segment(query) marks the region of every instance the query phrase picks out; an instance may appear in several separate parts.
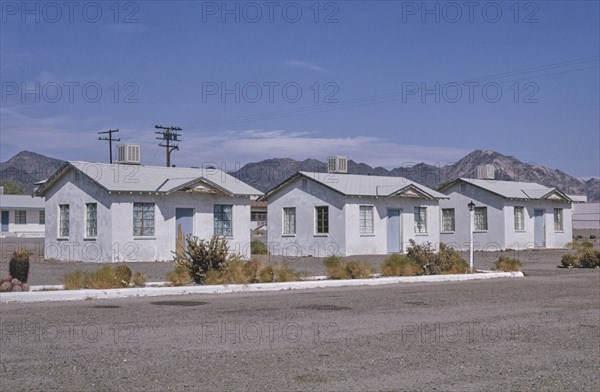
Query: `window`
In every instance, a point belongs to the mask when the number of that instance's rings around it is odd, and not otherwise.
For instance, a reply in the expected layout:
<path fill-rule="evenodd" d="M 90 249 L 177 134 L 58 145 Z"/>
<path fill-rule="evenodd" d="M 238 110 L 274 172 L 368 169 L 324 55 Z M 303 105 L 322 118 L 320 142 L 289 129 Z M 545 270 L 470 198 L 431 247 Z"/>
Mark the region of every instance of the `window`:
<path fill-rule="evenodd" d="M 374 234 L 373 213 L 373 206 L 359 206 L 359 218 L 360 234 Z"/>
<path fill-rule="evenodd" d="M 328 234 L 329 230 L 328 219 L 328 206 L 320 206 L 315 208 L 316 228 L 316 234 Z"/>
<path fill-rule="evenodd" d="M 59 236 L 62 237 L 68 237 L 69 235 L 69 205 L 59 205 L 59 211 L 60 209 L 59 218 Z"/>
<path fill-rule="evenodd" d="M 292 235 L 296 234 L 296 208 L 283 208 L 283 235 Z"/>
<path fill-rule="evenodd" d="M 455 230 L 455 210 L 453 209 L 442 209 L 442 231 L 445 232 L 454 232 Z"/>
<path fill-rule="evenodd" d="M 488 230 L 487 211 L 487 207 L 475 207 L 474 210 L 474 230 L 477 231 L 484 231 Z"/>
<path fill-rule="evenodd" d="M 45 225 L 45 211 L 39 211 L 39 224 L 43 225 L 44 223 Z"/>
<path fill-rule="evenodd" d="M 155 204 L 153 203 L 133 203 L 133 235 L 138 237 L 143 236 L 154 236 Z"/>
<path fill-rule="evenodd" d="M 427 233 L 427 212 L 426 214 L 427 208 L 425 207 L 415 207 L 414 210 L 414 227 L 415 233 Z"/>
<path fill-rule="evenodd" d="M 27 223 L 26 218 L 26 211 L 24 210 L 16 210 L 15 213 L 15 224 L 25 224 Z"/>
<path fill-rule="evenodd" d="M 518 231 L 520 231 L 524 230 L 524 207 L 520 207 L 516 206 L 514 208 L 514 229 Z"/>
<path fill-rule="evenodd" d="M 555 231 L 563 231 L 563 209 L 561 208 L 555 208 L 554 211 L 554 225 Z"/>
<path fill-rule="evenodd" d="M 232 205 L 214 205 L 214 234 L 218 236 L 225 236 L 232 237 Z"/>
<path fill-rule="evenodd" d="M 301 184 L 302 189 L 306 190 L 307 188 L 308 190 L 308 180 L 306 179 L 302 179 Z"/>
<path fill-rule="evenodd" d="M 97 203 L 87 203 L 86 206 L 86 237 L 97 237 Z"/>
<path fill-rule="evenodd" d="M 466 188 L 467 188 L 466 184 L 461 184 L 460 188 L 461 190 L 461 192 L 466 192 Z"/>

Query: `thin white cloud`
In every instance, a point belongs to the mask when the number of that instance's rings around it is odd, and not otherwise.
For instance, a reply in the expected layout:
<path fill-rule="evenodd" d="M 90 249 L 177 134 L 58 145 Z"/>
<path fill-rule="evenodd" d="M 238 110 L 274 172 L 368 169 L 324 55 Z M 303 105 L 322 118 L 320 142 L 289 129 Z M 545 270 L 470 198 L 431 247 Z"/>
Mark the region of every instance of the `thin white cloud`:
<path fill-rule="evenodd" d="M 320 66 L 317 64 L 310 62 L 293 60 L 289 60 L 285 62 L 286 67 L 287 66 L 292 67 L 302 68 L 323 73 L 331 73 L 330 71 L 325 68 Z"/>

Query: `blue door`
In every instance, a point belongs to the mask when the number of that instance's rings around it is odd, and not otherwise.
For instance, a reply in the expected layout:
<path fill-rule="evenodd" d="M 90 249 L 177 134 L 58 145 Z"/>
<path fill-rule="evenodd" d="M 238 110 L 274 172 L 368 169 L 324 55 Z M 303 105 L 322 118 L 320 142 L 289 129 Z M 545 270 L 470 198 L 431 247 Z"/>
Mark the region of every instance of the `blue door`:
<path fill-rule="evenodd" d="M 185 239 L 188 234 L 193 236 L 193 218 L 194 210 L 190 208 L 176 208 L 176 230 L 175 234 L 176 238 L 176 252 L 179 253 L 186 248 L 186 244 Z"/>
<path fill-rule="evenodd" d="M 402 241 L 401 218 L 401 210 L 397 209 L 389 209 L 387 212 L 387 253 L 398 253 L 402 251 Z"/>
<path fill-rule="evenodd" d="M 9 220 L 9 211 L 2 211 L 1 214 L 1 231 L 4 232 L 8 232 Z"/>
<path fill-rule="evenodd" d="M 545 247 L 545 222 L 544 218 L 545 210 L 541 209 L 534 209 L 534 239 L 535 247 Z"/>

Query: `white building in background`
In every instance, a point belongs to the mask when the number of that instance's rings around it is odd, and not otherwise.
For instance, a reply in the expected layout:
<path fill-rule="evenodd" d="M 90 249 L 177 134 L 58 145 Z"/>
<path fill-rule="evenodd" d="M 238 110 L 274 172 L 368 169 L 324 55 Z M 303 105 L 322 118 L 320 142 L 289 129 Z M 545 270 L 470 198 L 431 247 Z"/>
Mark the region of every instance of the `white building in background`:
<path fill-rule="evenodd" d="M 440 200 L 441 217 L 440 226 L 440 241 L 462 250 L 469 248 L 469 212 L 468 205 L 471 201 L 475 204 L 474 217 L 474 249 L 481 250 L 540 248 L 564 248 L 572 239 L 572 198 L 556 188 L 551 188 L 535 183 L 493 180 L 494 172 L 488 168 L 477 171 L 484 179 L 472 179 L 460 178 L 447 184 L 439 190 L 449 198 Z"/>
<path fill-rule="evenodd" d="M 205 169 L 143 166 L 131 164 L 108 164 L 84 162 L 68 162 L 49 178 L 37 189 L 36 194 L 45 198 L 46 219 L 45 236 L 45 259 L 109 262 L 140 261 L 160 261 L 171 260 L 179 242 L 189 233 L 202 239 L 209 239 L 213 234 L 225 237 L 229 243 L 231 252 L 240 253 L 245 256 L 250 256 L 250 198 L 263 195 L 260 191 L 217 169 Z"/>
<path fill-rule="evenodd" d="M 44 199 L 39 197 L 34 197 L 27 195 L 5 195 L 2 187 L 0 187 L 0 205 L 1 225 L 0 236 L 5 237 L 15 236 L 20 237 L 43 237 L 45 230 L 45 220 Z"/>
<path fill-rule="evenodd" d="M 268 202 L 268 241 L 271 253 L 294 257 L 311 255 L 320 257 L 334 254 L 344 256 L 405 252 L 410 239 L 420 243 L 431 242 L 435 247 L 439 242 L 439 202 L 445 195 L 401 177 L 392 177 L 345 174 L 347 164 L 341 156 L 329 160 L 329 173 L 298 172 L 265 194 L 262 199 Z"/>
<path fill-rule="evenodd" d="M 600 202 L 584 202 L 584 203 L 573 204 L 573 229 L 600 229 Z"/>

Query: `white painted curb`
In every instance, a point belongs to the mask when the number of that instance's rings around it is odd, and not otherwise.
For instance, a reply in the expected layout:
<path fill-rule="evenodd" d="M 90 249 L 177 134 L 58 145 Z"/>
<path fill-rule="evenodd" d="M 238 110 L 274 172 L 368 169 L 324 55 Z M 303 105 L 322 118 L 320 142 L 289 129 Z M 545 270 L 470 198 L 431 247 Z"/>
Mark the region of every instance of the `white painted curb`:
<path fill-rule="evenodd" d="M 511 278 L 524 276 L 522 272 L 494 272 L 490 273 L 462 274 L 458 275 L 436 275 L 405 277 L 389 277 L 369 279 L 337 280 L 303 281 L 280 283 L 261 283 L 246 285 L 237 284 L 227 285 L 188 286 L 176 287 L 134 288 L 95 290 L 88 289 L 84 290 L 41 291 L 27 292 L 16 292 L 0 293 L 0 303 L 25 302 L 69 301 L 91 299 L 108 299 L 193 294 L 221 294 L 241 292 L 262 292 L 287 290 L 357 286 L 370 286 L 401 283 L 426 283 L 490 279 L 497 278 Z"/>

